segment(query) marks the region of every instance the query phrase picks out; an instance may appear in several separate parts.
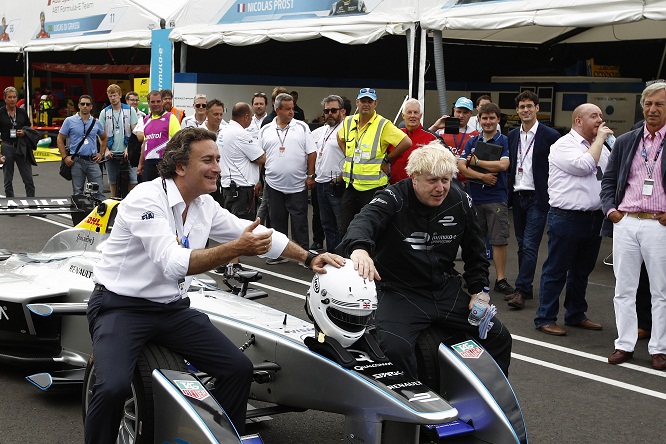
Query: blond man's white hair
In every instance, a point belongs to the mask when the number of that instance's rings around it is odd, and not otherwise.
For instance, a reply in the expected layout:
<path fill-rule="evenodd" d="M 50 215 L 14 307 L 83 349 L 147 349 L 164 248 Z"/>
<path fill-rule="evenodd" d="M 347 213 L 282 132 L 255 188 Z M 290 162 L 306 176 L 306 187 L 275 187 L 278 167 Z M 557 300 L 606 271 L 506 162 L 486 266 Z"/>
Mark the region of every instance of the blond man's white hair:
<path fill-rule="evenodd" d="M 447 175 L 452 176 L 458 172 L 457 160 L 453 153 L 439 141 L 435 140 L 424 146 L 413 151 L 409 157 L 406 169 L 407 174 L 411 177 L 429 173 L 435 176 L 440 177 Z"/>

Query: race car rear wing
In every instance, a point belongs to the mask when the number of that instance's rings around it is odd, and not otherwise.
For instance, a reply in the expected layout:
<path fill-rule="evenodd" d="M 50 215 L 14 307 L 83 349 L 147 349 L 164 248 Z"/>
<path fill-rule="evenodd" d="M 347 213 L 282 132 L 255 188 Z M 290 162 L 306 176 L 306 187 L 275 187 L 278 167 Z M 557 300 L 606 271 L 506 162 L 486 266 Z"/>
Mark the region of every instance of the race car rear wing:
<path fill-rule="evenodd" d="M 22 197 L 0 198 L 0 215 L 17 215 L 74 213 L 83 212 L 88 213 L 94 208 L 95 204 L 94 200 L 84 195 L 76 195 L 68 197 Z"/>

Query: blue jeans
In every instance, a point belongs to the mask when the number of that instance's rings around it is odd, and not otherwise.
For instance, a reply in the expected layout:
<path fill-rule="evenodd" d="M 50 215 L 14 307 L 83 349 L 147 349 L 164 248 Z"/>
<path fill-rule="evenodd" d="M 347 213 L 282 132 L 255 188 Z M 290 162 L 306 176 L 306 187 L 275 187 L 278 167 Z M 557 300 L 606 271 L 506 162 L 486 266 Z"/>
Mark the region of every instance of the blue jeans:
<path fill-rule="evenodd" d="M 85 160 L 75 156 L 74 163 L 71 168 L 72 178 L 73 195 L 78 195 L 83 194 L 84 188 L 86 182 L 96 182 L 99 186 L 99 191 L 95 195 L 97 199 L 104 200 L 105 196 L 102 194 L 103 186 L 103 175 L 99 164 L 91 160 Z"/>
<path fill-rule="evenodd" d="M 335 185 L 329 182 L 325 183 L 317 183 L 316 190 L 318 199 L 320 216 L 321 223 L 325 234 L 326 242 L 326 248 L 328 252 L 334 252 L 341 239 L 339 228 L 339 224 L 341 201 L 341 197 L 334 197 Z"/>
<path fill-rule="evenodd" d="M 518 246 L 518 257 L 519 271 L 515 283 L 516 290 L 525 296 L 533 295 L 533 282 L 537 263 L 538 253 L 548 213 L 541 210 L 538 206 L 536 197 L 521 196 L 517 193 L 513 194 L 513 214 L 514 228 Z"/>
<path fill-rule="evenodd" d="M 536 328 L 556 322 L 559 309 L 559 296 L 566 283 L 565 304 L 565 325 L 575 325 L 586 318 L 585 314 L 588 307 L 585 297 L 588 278 L 595 266 L 601 242 L 600 232 L 603 216 L 602 211 L 588 212 L 563 210 L 551 207 L 548 216 L 548 256 L 543 266 L 540 285 L 539 304 L 535 321 Z"/>

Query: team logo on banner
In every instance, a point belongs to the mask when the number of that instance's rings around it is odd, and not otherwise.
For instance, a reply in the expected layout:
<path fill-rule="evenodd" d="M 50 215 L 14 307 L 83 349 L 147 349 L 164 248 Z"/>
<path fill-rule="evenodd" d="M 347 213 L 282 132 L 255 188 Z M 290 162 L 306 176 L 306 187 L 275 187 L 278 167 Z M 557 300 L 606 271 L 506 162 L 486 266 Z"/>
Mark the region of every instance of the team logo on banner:
<path fill-rule="evenodd" d="M 203 400 L 210 396 L 208 392 L 204 387 L 199 381 L 183 380 L 173 380 L 179 390 L 186 396 L 199 400 Z"/>
<path fill-rule="evenodd" d="M 477 359 L 483 354 L 484 350 L 477 344 L 472 340 L 467 341 L 453 345 L 451 348 L 463 358 L 470 359 Z"/>

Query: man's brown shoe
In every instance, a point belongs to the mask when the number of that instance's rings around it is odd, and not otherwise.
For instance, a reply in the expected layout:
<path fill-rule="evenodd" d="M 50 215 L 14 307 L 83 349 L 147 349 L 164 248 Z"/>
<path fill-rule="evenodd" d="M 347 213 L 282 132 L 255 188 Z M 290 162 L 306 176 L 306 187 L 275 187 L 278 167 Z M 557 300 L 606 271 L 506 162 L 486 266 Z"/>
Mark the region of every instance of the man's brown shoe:
<path fill-rule="evenodd" d="M 655 354 L 653 355 L 652 356 L 652 366 L 654 369 L 661 370 L 666 370 L 666 354 Z"/>
<path fill-rule="evenodd" d="M 566 331 L 555 323 L 551 324 L 549 324 L 539 327 L 538 330 L 542 332 L 550 335 L 559 336 L 564 336 L 566 335 Z"/>
<path fill-rule="evenodd" d="M 519 309 L 520 309 L 524 308 L 525 302 L 525 300 L 522 294 L 515 292 L 517 293 L 514 293 L 512 298 L 508 301 L 508 306 L 512 308 Z"/>
<path fill-rule="evenodd" d="M 651 332 L 641 328 L 638 328 L 638 340 L 649 339 L 651 336 Z"/>
<path fill-rule="evenodd" d="M 568 325 L 584 329 L 591 330 L 596 330 L 598 331 L 603 329 L 602 325 L 591 321 L 586 318 L 576 324 L 566 324 Z"/>
<path fill-rule="evenodd" d="M 613 353 L 608 357 L 608 363 L 615 365 L 623 363 L 629 360 L 633 357 L 634 352 L 629 352 L 617 349 L 615 349 Z"/>

